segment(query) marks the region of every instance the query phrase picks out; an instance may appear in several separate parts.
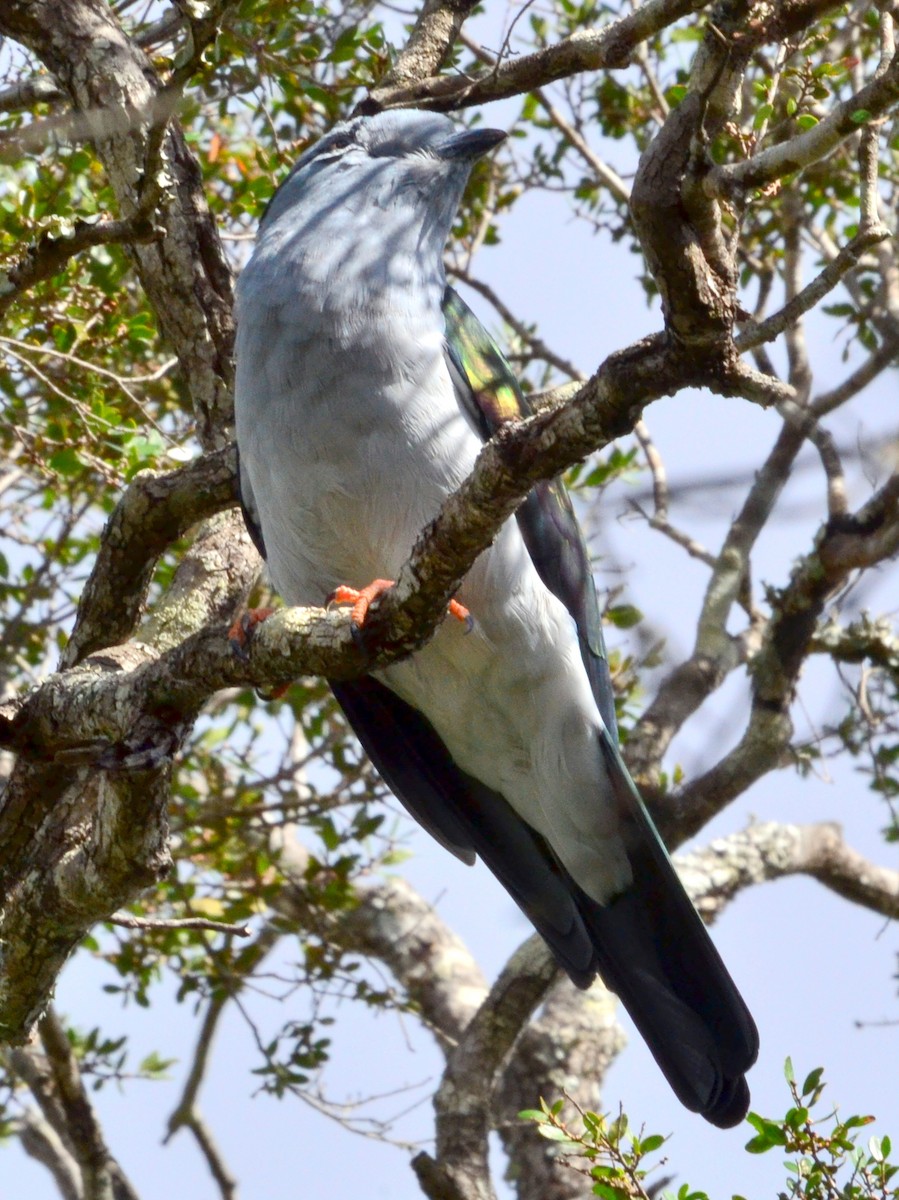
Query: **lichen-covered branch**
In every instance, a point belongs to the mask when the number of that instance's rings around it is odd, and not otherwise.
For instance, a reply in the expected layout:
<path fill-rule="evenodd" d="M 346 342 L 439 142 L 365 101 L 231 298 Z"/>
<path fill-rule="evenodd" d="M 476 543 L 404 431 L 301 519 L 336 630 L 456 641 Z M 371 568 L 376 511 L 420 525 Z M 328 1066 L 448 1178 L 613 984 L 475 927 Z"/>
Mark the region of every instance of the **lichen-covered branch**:
<path fill-rule="evenodd" d="M 711 921 L 738 892 L 758 884 L 798 874 L 813 877 L 824 886 L 851 901 L 891 919 L 899 917 L 899 871 L 876 865 L 846 844 L 841 827 L 835 823 L 798 825 L 770 822 L 751 826 L 745 830 L 717 840 L 694 852 L 678 855 L 677 867 L 704 918 Z"/>
<path fill-rule="evenodd" d="M 192 396 L 204 446 L 221 444 L 231 417 L 231 353 L 233 337 L 231 273 L 204 196 L 198 166 L 177 125 L 155 111 L 163 86 L 148 58 L 125 34 L 112 9 L 100 0 L 7 0 L 0 14 L 0 32 L 21 42 L 37 55 L 95 134 L 95 145 L 117 197 L 124 221 L 141 209 L 142 190 L 147 183 L 147 166 L 154 161 L 154 139 L 162 138 L 159 147 L 166 178 L 153 220 L 165 235 L 149 244 L 134 243 L 134 254 L 142 284 L 164 332 L 174 348 Z"/>
<path fill-rule="evenodd" d="M 381 83 L 379 89 L 400 88 L 414 84 L 437 73 L 451 52 L 464 22 L 475 6 L 475 0 L 425 0 L 409 36 L 392 69 Z"/>
<path fill-rule="evenodd" d="M 62 657 L 61 666 L 71 668 L 89 654 L 127 640 L 136 629 L 156 562 L 165 549 L 188 532 L 190 527 L 235 503 L 236 455 L 232 446 L 199 458 L 185 467 L 163 474 L 151 471 L 141 472 L 131 481 L 103 531 L 100 549 L 81 598 L 75 625 Z"/>

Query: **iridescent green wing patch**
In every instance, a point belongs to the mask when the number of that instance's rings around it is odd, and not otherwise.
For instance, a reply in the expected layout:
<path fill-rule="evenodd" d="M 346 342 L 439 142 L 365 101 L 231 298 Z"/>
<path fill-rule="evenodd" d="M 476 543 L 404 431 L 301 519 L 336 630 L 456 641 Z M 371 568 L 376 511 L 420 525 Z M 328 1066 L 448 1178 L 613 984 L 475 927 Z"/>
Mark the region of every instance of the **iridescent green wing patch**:
<path fill-rule="evenodd" d="M 559 479 L 538 483 L 518 510 L 517 519 L 526 547 L 543 582 L 567 608 L 577 627 L 582 657 L 600 713 L 607 728 L 617 738 L 614 700 L 594 583 L 587 548 L 566 489 Z M 532 415 L 533 408 L 518 383 L 509 364 L 473 312 L 453 289 L 447 286 L 443 303 L 446 326 L 446 351 L 460 403 L 482 438 L 486 441 L 503 423 Z"/>
<path fill-rule="evenodd" d="M 444 297 L 443 308 L 446 321 L 446 345 L 453 365 L 466 382 L 470 393 L 462 397 L 466 410 L 486 440 L 505 422 L 530 415 L 532 411 L 506 359 L 472 311 L 451 287 L 447 287 Z"/>

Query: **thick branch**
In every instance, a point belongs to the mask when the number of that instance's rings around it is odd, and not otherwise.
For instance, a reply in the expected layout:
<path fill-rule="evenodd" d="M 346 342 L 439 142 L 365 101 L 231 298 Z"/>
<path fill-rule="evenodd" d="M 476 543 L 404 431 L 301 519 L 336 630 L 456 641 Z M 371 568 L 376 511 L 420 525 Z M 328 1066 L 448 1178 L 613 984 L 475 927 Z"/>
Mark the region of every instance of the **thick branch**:
<path fill-rule="evenodd" d="M 662 126 L 640 161 L 631 194 L 631 213 L 648 265 L 660 292 L 667 328 L 678 338 L 691 345 L 730 338 L 736 312 L 736 267 L 732 248 L 725 243 L 719 206 L 708 197 L 701 183 L 709 167 L 704 147 L 732 113 L 750 51 L 747 42 L 734 36 L 745 25 L 749 10 L 748 0 L 730 0 L 716 8 L 715 25 L 710 25 L 694 61 L 688 93 Z"/>
<path fill-rule="evenodd" d="M 422 1191 L 433 1200 L 494 1200 L 488 1162 L 488 1136 L 492 1127 L 492 1100 L 497 1076 L 528 1019 L 556 978 L 557 968 L 542 940 L 535 934 L 510 959 L 453 1052 L 448 1056 L 447 1068 L 434 1098 L 436 1118 L 436 1156 L 420 1153 L 413 1163 Z"/>
<path fill-rule="evenodd" d="M 414 106 L 445 111 L 477 105 L 529 91 L 558 79 L 584 71 L 627 67 L 636 46 L 703 5 L 695 0 L 649 0 L 635 11 L 599 29 L 580 30 L 557 44 L 532 54 L 510 59 L 488 74 L 475 78 L 463 76 L 435 76 L 412 84 L 374 89 L 365 109 Z"/>
<path fill-rule="evenodd" d="M 392 69 L 379 86 L 378 91 L 412 85 L 437 73 L 452 50 L 464 22 L 476 4 L 476 0 L 425 0 L 408 40 Z"/>
<path fill-rule="evenodd" d="M 444 1050 L 457 1044 L 488 991 L 482 973 L 462 940 L 444 923 L 437 912 L 407 882 L 399 878 L 389 878 L 360 891 L 360 905 L 345 912 L 330 913 L 310 905 L 306 873 L 309 856 L 289 829 L 272 831 L 269 850 L 277 856 L 279 868 L 291 885 L 274 901 L 280 915 L 303 928 L 313 930 L 349 951 L 378 959 L 386 965 L 421 1012 L 427 1026 Z"/>
<path fill-rule="evenodd" d="M 63 1200 L 85 1200 L 77 1164 L 50 1123 L 36 1110 L 29 1108 L 18 1121 L 13 1123 L 17 1135 L 25 1152 L 49 1171 Z"/>
<path fill-rule="evenodd" d="M 92 652 L 128 640 L 137 626 L 156 562 L 167 547 L 186 534 L 192 525 L 233 504 L 236 497 L 235 479 L 236 457 L 233 446 L 206 455 L 180 469 L 162 475 L 150 470 L 140 472 L 130 483 L 103 531 L 100 550 L 80 601 L 76 623 L 60 664 L 65 668 L 73 666 Z"/>
<path fill-rule="evenodd" d="M 231 351 L 233 339 L 231 273 L 203 193 L 200 170 L 179 129 L 171 122 L 162 134 L 171 106 L 166 104 L 160 117 L 156 108 L 163 87 L 150 61 L 127 37 L 110 7 L 100 0 L 6 0 L 0 11 L 0 32 L 23 43 L 39 57 L 92 129 L 97 152 L 102 160 L 125 221 L 141 208 L 143 188 L 156 185 L 157 170 L 148 181 L 147 169 L 159 147 L 166 175 L 155 223 L 165 231 L 162 240 L 132 247 L 141 282 L 163 330 L 175 351 L 191 391 L 204 445 L 220 442 L 231 417 Z"/>
<path fill-rule="evenodd" d="M 79 1067 L 61 1022 L 51 1008 L 40 1022 L 40 1036 L 54 1082 L 55 1092 L 66 1118 L 72 1150 L 81 1170 L 85 1200 L 138 1200 L 137 1195 L 107 1147 L 98 1120 L 84 1088 Z"/>
<path fill-rule="evenodd" d="M 722 838 L 695 852 L 678 856 L 678 870 L 688 888 L 693 877 L 703 884 L 695 897 L 698 909 L 706 920 L 711 920 L 740 891 L 758 884 L 798 874 L 808 875 L 846 899 L 893 919 L 899 918 L 899 871 L 875 865 L 845 843 L 841 827 L 835 823 L 822 823 L 803 826 L 771 822 L 747 827 L 745 831 Z"/>
<path fill-rule="evenodd" d="M 155 646 L 137 642 L 118 647 L 48 681 L 45 735 L 62 731 L 73 718 L 85 736 L 78 745 L 26 749 L 9 778 L 0 807 L 0 935 L 3 954 L 0 975 L 0 1027 L 6 1040 L 21 1041 L 44 1007 L 61 966 L 92 924 L 109 916 L 158 881 L 168 871 L 167 822 L 172 760 L 190 726 L 184 711 L 168 703 L 171 690 L 160 678 L 149 708 L 117 712 L 116 681 L 124 687 L 118 698 L 124 703 L 141 666 L 158 665 L 160 649 L 178 642 L 194 628 L 231 619 L 256 576 L 253 553 L 238 515 L 232 512 L 210 521 L 184 559 L 169 592 L 154 614 L 155 631 L 147 631 Z M 104 686 L 104 711 L 90 719 L 91 685 Z"/>

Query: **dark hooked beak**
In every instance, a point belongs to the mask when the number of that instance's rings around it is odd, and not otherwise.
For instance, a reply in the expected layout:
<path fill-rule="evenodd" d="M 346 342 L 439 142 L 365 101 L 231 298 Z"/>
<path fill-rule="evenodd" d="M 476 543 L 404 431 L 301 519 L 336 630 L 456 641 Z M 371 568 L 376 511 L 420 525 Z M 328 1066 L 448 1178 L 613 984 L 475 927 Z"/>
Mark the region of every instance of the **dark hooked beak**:
<path fill-rule="evenodd" d="M 474 161 L 489 152 L 506 139 L 507 135 L 505 131 L 494 129 L 473 129 L 453 134 L 436 147 L 437 154 L 444 159 Z"/>

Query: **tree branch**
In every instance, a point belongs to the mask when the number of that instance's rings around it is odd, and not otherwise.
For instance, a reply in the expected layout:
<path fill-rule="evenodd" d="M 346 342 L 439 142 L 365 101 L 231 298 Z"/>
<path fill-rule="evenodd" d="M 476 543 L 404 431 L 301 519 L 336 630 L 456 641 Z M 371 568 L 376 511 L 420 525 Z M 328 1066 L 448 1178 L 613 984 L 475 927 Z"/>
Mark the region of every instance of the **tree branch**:
<path fill-rule="evenodd" d="M 695 852 L 677 855 L 678 870 L 705 920 L 713 920 L 723 907 L 741 891 L 757 884 L 799 874 L 810 876 L 839 895 L 894 920 L 899 916 L 899 871 L 873 864 L 846 844 L 841 827 L 835 823 L 799 825 L 771 822 L 750 826 L 745 830 L 719 839 Z"/>
<path fill-rule="evenodd" d="M 167 96 L 152 64 L 124 32 L 112 9 L 100 0 L 6 0 L 0 12 L 0 32 L 18 40 L 40 58 L 90 128 L 125 221 L 140 209 L 144 187 L 158 187 L 158 170 L 148 177 L 157 141 L 166 171 L 155 220 L 166 236 L 147 245 L 134 244 L 134 256 L 141 282 L 161 327 L 173 347 L 191 391 L 202 443 L 209 448 L 224 441 L 224 430 L 231 420 L 232 347 L 233 339 L 231 272 L 203 193 L 201 172 L 179 129 L 168 118 L 177 95 Z"/>
<path fill-rule="evenodd" d="M 0 315 L 22 292 L 60 272 L 71 258 L 86 249 L 102 245 L 144 243 L 159 239 L 164 232 L 153 225 L 150 212 L 141 210 L 125 220 L 105 220 L 93 222 L 76 218 L 71 233 L 54 236 L 45 234 L 8 269 L 0 272 Z"/>
<path fill-rule="evenodd" d="M 77 1163 L 51 1124 L 36 1110 L 28 1109 L 19 1120 L 17 1132 L 23 1148 L 30 1157 L 39 1162 L 49 1171 L 63 1200 L 85 1200 Z"/>
<path fill-rule="evenodd" d="M 683 17 L 698 10 L 696 0 L 648 0 L 635 11 L 599 29 L 580 30 L 555 45 L 532 54 L 508 60 L 486 75 L 475 78 L 467 76 L 434 76 L 411 84 L 375 88 L 365 106 L 366 111 L 412 105 L 444 111 L 484 104 L 508 96 L 530 91 L 560 78 L 580 72 L 627 67 L 635 47 Z"/>
<path fill-rule="evenodd" d="M 423 1192 L 433 1200 L 495 1200 L 488 1164 L 488 1136 L 492 1127 L 492 1101 L 497 1077 L 530 1015 L 545 996 L 557 975 L 557 968 L 541 938 L 534 934 L 512 956 L 455 1048 L 448 1057 L 446 1070 L 434 1098 L 436 1121 L 436 1156 L 421 1152 L 412 1163 Z"/>
<path fill-rule="evenodd" d="M 895 56 L 885 70 L 854 95 L 839 103 L 815 125 L 741 162 L 723 164 L 710 170 L 704 185 L 710 196 L 738 202 L 753 188 L 761 188 L 811 165 L 829 155 L 848 138 L 856 134 L 869 119 L 884 115 L 899 99 L 899 56 Z M 859 119 L 859 113 L 867 114 Z"/>
<path fill-rule="evenodd" d="M 145 470 L 131 481 L 104 529 L 99 552 L 81 598 L 75 624 L 61 661 L 62 668 L 70 668 L 98 650 L 126 641 L 136 629 L 157 561 L 164 551 L 198 522 L 234 504 L 236 496 L 236 454 L 233 445 L 204 456 L 175 471 L 164 474 Z"/>
<path fill-rule="evenodd" d="M 436 74 L 450 54 L 464 22 L 476 5 L 476 0 L 425 0 L 406 43 L 391 70 L 379 85 L 377 91 L 407 87 Z M 360 106 L 360 110 L 366 110 L 367 101 Z"/>
<path fill-rule="evenodd" d="M 108 1150 L 93 1108 L 84 1089 L 79 1067 L 63 1027 L 51 1007 L 41 1019 L 39 1029 L 41 1040 L 53 1078 L 57 1097 L 66 1118 L 72 1150 L 81 1171 L 84 1200 L 139 1200 L 121 1168 Z"/>

